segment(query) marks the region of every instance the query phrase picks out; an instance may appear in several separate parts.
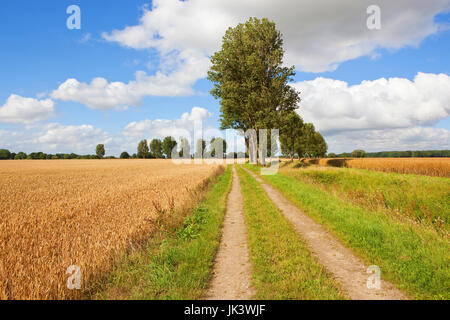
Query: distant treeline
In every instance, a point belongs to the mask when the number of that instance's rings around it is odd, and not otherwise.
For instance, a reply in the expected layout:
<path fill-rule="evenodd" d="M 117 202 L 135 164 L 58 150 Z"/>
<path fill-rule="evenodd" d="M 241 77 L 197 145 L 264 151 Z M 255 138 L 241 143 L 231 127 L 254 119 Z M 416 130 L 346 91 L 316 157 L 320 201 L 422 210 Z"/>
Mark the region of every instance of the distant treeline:
<path fill-rule="evenodd" d="M 0 149 L 0 160 L 26 160 L 24 159 L 33 160 L 39 160 L 62 159 L 99 159 L 100 157 L 96 155 L 79 155 L 74 153 L 66 154 L 61 153 L 55 154 L 47 154 L 43 152 L 34 152 L 27 154 L 24 152 L 15 153 L 5 149 Z M 110 157 L 104 157 L 107 158 L 116 158 L 112 156 Z"/>
<path fill-rule="evenodd" d="M 340 158 L 355 157 L 378 158 L 386 158 L 419 157 L 450 157 L 450 150 L 435 150 L 413 151 L 393 151 L 371 152 L 366 152 L 362 150 L 356 150 L 350 153 L 343 153 L 339 154 L 331 153 L 328 154 L 328 158 Z"/>

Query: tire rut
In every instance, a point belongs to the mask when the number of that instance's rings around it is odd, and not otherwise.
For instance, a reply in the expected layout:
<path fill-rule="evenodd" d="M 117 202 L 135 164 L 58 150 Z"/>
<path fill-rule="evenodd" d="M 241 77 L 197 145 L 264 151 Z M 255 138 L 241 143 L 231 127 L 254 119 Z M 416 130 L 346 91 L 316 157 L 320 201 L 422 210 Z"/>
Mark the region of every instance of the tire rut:
<path fill-rule="evenodd" d="M 345 246 L 327 230 L 322 226 L 304 213 L 287 199 L 277 190 L 265 182 L 257 175 L 245 168 L 243 168 L 258 181 L 271 200 L 281 211 L 305 240 L 310 251 L 316 256 L 318 260 L 336 280 L 350 299 L 357 300 L 408 300 L 407 296 L 396 288 L 392 283 L 382 280 L 379 289 L 372 288 L 368 288 L 367 282 L 371 274 L 367 273 L 368 266 L 349 249 Z"/>
<path fill-rule="evenodd" d="M 233 167 L 233 178 L 232 187 L 227 199 L 227 207 L 223 225 L 222 236 L 214 266 L 212 281 L 205 297 L 208 300 L 247 300 L 252 298 L 254 294 L 254 290 L 251 285 L 251 266 L 249 260 L 249 254 L 247 240 L 247 229 L 244 218 L 243 211 L 243 199 L 239 179 L 234 165 Z"/>

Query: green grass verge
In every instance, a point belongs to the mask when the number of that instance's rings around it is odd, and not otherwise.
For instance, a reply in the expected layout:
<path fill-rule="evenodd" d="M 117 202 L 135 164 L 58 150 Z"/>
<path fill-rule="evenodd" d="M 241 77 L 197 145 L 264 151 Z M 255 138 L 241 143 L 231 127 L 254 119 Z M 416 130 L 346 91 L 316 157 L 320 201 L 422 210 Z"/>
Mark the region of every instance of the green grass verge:
<path fill-rule="evenodd" d="M 317 221 L 329 229 L 349 247 L 353 248 L 367 263 L 378 265 L 382 272 L 382 277 L 395 283 L 411 297 L 421 299 L 450 299 L 450 245 L 449 241 L 433 232 L 416 225 L 399 221 L 382 212 L 368 210 L 354 205 L 311 184 L 283 174 L 278 174 L 271 176 L 261 176 L 279 190 L 289 199 Z M 245 165 L 251 170 L 259 174 L 259 168 L 251 165 Z"/>
<path fill-rule="evenodd" d="M 334 282 L 326 273 L 324 269 L 309 252 L 304 242 L 292 226 L 267 196 L 256 180 L 238 166 L 238 170 L 243 196 L 245 217 L 248 229 L 249 247 L 253 273 L 252 282 L 256 290 L 255 299 L 345 299 Z"/>
<path fill-rule="evenodd" d="M 232 177 L 231 165 L 218 179 L 217 182 L 207 194 L 201 203 L 179 228 L 174 232 L 158 236 L 152 238 L 144 249 L 126 257 L 116 270 L 112 272 L 106 284 L 102 286 L 102 290 L 93 295 L 92 299 L 200 299 L 204 294 L 210 280 L 213 263 L 221 237 L 221 227 L 226 209 L 226 200 L 231 187 Z"/>
<path fill-rule="evenodd" d="M 341 197 L 351 200 L 370 209 L 380 209 L 387 210 L 400 217 L 408 217 L 424 225 L 429 225 L 444 234 L 449 234 L 450 228 L 450 179 L 407 174 L 387 173 L 361 169 L 321 167 L 312 166 L 306 169 L 292 169 L 282 168 L 282 174 L 294 176 L 307 182 L 311 182 L 322 186 L 329 191 L 338 192 Z"/>

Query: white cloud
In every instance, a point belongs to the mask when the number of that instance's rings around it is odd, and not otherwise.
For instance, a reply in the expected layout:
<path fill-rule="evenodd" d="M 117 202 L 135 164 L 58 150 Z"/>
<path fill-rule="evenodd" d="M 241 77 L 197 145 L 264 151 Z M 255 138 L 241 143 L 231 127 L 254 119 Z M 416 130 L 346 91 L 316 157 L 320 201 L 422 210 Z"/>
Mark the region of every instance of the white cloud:
<path fill-rule="evenodd" d="M 187 1 L 169 0 L 158 0 L 153 2 L 151 10 L 145 9 L 138 25 L 102 34 L 104 39 L 120 43 L 121 45 L 137 49 L 156 48 L 163 54 L 174 51 L 183 52 L 187 50 L 209 56 L 220 47 L 222 37 L 227 29 L 253 16 L 266 17 L 274 21 L 284 36 L 287 63 L 296 65 L 298 70 L 317 72 L 335 69 L 339 63 L 365 55 L 372 55 L 377 48 L 397 49 L 410 45 L 416 45 L 427 36 L 436 32 L 439 26 L 434 23 L 433 18 L 437 13 L 449 10 L 450 6 L 448 0 L 404 0 L 400 1 L 380 0 L 376 3 L 381 9 L 381 30 L 368 30 L 366 23 L 368 16 L 365 9 L 374 2 L 367 0 L 362 1 L 346 0 L 299 1 L 285 0 L 253 0 L 244 2 L 240 0 L 191 0 Z"/>
<path fill-rule="evenodd" d="M 89 42 L 89 39 L 90 41 L 92 35 L 90 34 L 92 33 L 85 33 L 79 41 L 81 43 L 85 43 Z"/>
<path fill-rule="evenodd" d="M 434 124 L 450 115 L 450 77 L 445 74 L 436 74 L 418 73 L 412 81 L 402 78 L 383 78 L 372 81 L 364 81 L 357 85 L 350 86 L 344 81 L 329 79 L 319 77 L 311 81 L 298 82 L 292 85 L 301 91 L 302 101 L 300 105 L 299 113 L 306 122 L 312 122 L 321 131 L 327 134 L 341 132 L 359 130 L 373 130 L 403 128 L 410 128 L 418 126 L 429 126 Z"/>
<path fill-rule="evenodd" d="M 176 139 L 183 137 L 187 137 L 189 138 L 194 135 L 194 129 L 200 130 L 202 128 L 197 125 L 203 122 L 212 115 L 208 110 L 200 107 L 193 107 L 190 113 L 187 112 L 182 114 L 180 118 L 171 120 L 167 119 L 160 119 L 150 120 L 148 119 L 137 122 L 131 122 L 123 129 L 123 134 L 128 137 L 133 137 L 141 139 L 151 137 L 158 138 L 162 138 L 166 136 L 172 136 Z M 212 128 L 203 128 L 203 130 L 210 129 Z"/>
<path fill-rule="evenodd" d="M 4 105 L 0 109 L 0 121 L 8 123 L 17 123 L 28 124 L 44 120 L 54 115 L 55 110 L 53 101 L 49 99 L 43 100 L 39 100 L 32 98 L 28 98 L 13 94 L 11 94 Z"/>
<path fill-rule="evenodd" d="M 149 76 L 143 71 L 136 72 L 136 79 L 129 82 L 109 82 L 103 78 L 95 78 L 89 83 L 84 83 L 74 79 L 68 79 L 50 95 L 54 99 L 79 102 L 93 109 L 108 110 L 124 110 L 131 106 L 140 106 L 146 96 L 181 96 L 193 94 L 192 86 L 200 79 L 205 78 L 210 64 L 209 57 L 212 53 L 220 48 L 222 38 L 227 28 L 245 21 L 251 16 L 264 17 L 274 20 L 284 36 L 287 65 L 295 64 L 298 70 L 317 72 L 334 69 L 342 62 L 366 55 L 373 57 L 379 57 L 378 48 L 398 49 L 410 45 L 416 45 L 427 36 L 437 32 L 440 27 L 433 22 L 434 15 L 450 8 L 448 0 L 408 0 L 396 1 L 380 0 L 377 4 L 381 7 L 382 23 L 381 30 L 370 31 L 366 26 L 367 8 L 373 2 L 366 0 L 362 1 L 346 0 L 300 1 L 282 0 L 275 1 L 253 0 L 249 1 L 233 0 L 224 1 L 216 0 L 157 0 L 152 3 L 151 10 L 145 8 L 139 24 L 103 33 L 103 39 L 136 49 L 155 49 L 161 58 L 157 73 Z"/>
<path fill-rule="evenodd" d="M 0 130 L 0 149 L 7 149 L 13 152 L 17 152 L 25 150 L 30 146 L 31 137 L 29 132 L 21 131 L 14 131 Z"/>
<path fill-rule="evenodd" d="M 217 136 L 221 133 L 215 128 L 207 126 L 202 127 L 205 120 L 213 115 L 207 110 L 199 107 L 193 107 L 191 111 L 184 113 L 178 119 L 165 119 L 145 120 L 131 123 L 124 128 L 123 132 L 111 133 L 87 124 L 79 125 L 64 125 L 57 123 L 51 123 L 42 127 L 34 126 L 21 131 L 12 131 L 0 130 L 0 148 L 6 148 L 14 152 L 23 151 L 28 153 L 31 152 L 42 151 L 46 153 L 63 153 L 94 154 L 96 145 L 100 143 L 105 144 L 106 154 L 118 156 L 122 151 L 135 152 L 138 142 L 142 139 L 162 138 L 166 136 L 172 136 L 177 139 L 181 137 L 187 137 L 188 139 L 201 137 L 200 129 L 203 129 L 206 134 Z M 196 123 L 202 123 L 202 126 L 195 127 Z M 194 129 L 196 129 L 198 136 L 194 136 Z"/>
<path fill-rule="evenodd" d="M 81 125 L 77 126 L 71 125 L 66 126 L 56 123 L 52 123 L 45 126 L 44 130 L 38 133 L 36 138 L 33 139 L 33 143 L 37 146 L 40 147 L 48 153 L 55 152 L 84 153 L 95 154 L 95 146 L 100 143 L 107 144 L 112 142 L 112 137 L 106 132 L 99 128 L 95 128 L 91 125 Z"/>
<path fill-rule="evenodd" d="M 420 127 L 411 127 L 411 128 L 376 130 L 348 131 L 341 132 L 325 137 L 329 146 L 329 152 L 350 152 L 356 149 L 363 149 L 367 151 L 412 150 L 450 149 L 450 131 L 442 128 Z"/>
<path fill-rule="evenodd" d="M 158 96 L 182 96 L 194 94 L 191 87 L 198 79 L 206 76 L 206 70 L 209 62 L 206 57 L 184 52 L 177 56 L 171 62 L 174 66 L 175 71 L 165 72 L 159 71 L 153 75 L 148 75 L 142 71 L 136 72 L 136 79 L 127 83 L 119 82 L 109 82 L 103 78 L 95 78 L 89 84 L 80 82 L 75 79 L 68 79 L 55 90 L 52 92 L 51 97 L 58 100 L 80 102 L 93 109 L 106 110 L 114 109 L 117 110 L 124 110 L 131 106 L 140 106 L 144 98 L 149 95 Z"/>

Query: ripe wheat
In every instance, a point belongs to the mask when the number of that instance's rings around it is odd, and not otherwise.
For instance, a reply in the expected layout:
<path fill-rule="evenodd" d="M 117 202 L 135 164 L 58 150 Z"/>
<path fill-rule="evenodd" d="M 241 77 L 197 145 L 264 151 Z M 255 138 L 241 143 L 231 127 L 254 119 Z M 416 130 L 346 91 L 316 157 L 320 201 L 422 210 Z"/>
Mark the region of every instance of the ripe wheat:
<path fill-rule="evenodd" d="M 326 159 L 310 159 L 304 160 L 306 163 L 342 167 L 347 167 L 364 169 L 368 169 L 387 172 L 393 172 L 407 174 L 416 174 L 441 177 L 450 177 L 450 158 L 354 158 L 350 159 L 330 158 Z"/>
<path fill-rule="evenodd" d="M 194 199 L 199 189 L 204 188 L 209 177 L 218 173 L 222 168 L 216 165 L 175 165 L 169 160 L 55 160 L 51 161 L 4 161 L 0 163 L 0 299 L 67 299 L 78 298 L 89 289 L 89 285 L 106 274 L 126 251 L 143 243 L 151 234 L 157 223 L 158 215 L 164 214 L 169 215 L 193 206 L 198 199 Z M 66 271 L 70 265 L 76 265 L 81 269 L 82 290 L 69 290 L 66 283 L 69 276 Z"/>

